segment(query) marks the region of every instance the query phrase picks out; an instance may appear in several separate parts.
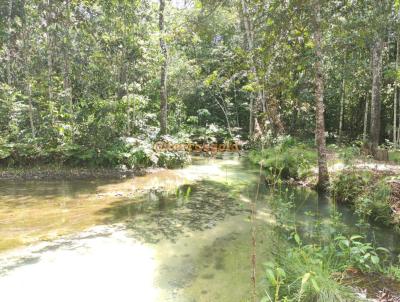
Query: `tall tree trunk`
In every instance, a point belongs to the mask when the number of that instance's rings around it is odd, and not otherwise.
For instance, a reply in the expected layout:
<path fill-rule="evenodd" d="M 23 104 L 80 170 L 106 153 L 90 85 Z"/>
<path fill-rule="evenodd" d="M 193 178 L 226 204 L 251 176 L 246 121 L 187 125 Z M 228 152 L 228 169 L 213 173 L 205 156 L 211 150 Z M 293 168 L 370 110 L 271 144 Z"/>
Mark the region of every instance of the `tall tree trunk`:
<path fill-rule="evenodd" d="M 397 116 L 398 100 L 397 102 L 398 96 L 398 87 L 397 74 L 399 59 L 399 38 L 397 38 L 396 47 L 396 59 L 395 64 L 396 76 L 394 84 L 394 95 L 393 106 L 394 110 L 393 115 L 393 144 L 394 148 L 398 148 L 397 131 Z"/>
<path fill-rule="evenodd" d="M 52 44 L 52 40 L 50 26 L 51 20 L 50 22 L 51 16 L 51 0 L 47 0 L 47 18 L 46 22 L 47 22 L 46 26 L 47 48 L 47 57 L 48 77 L 48 93 L 49 101 L 52 101 L 53 99 L 52 78 L 53 70 L 52 49 L 53 45 Z"/>
<path fill-rule="evenodd" d="M 165 4 L 165 0 L 159 0 L 159 16 L 160 46 L 163 57 L 163 61 L 161 67 L 161 75 L 160 83 L 161 81 L 160 90 L 160 134 L 163 135 L 167 133 L 167 123 L 168 109 L 167 86 L 167 78 L 168 56 L 166 43 L 164 39 L 164 18 Z"/>
<path fill-rule="evenodd" d="M 368 92 L 365 97 L 365 110 L 364 114 L 363 131 L 363 142 L 366 143 L 367 141 L 367 129 L 368 121 L 369 105 L 369 101 Z"/>
<path fill-rule="evenodd" d="M 343 128 L 344 110 L 345 96 L 345 80 L 343 77 L 342 84 L 342 92 L 340 106 L 340 113 L 339 126 L 338 143 L 340 146 L 342 142 Z"/>
<path fill-rule="evenodd" d="M 25 57 L 23 70 L 24 74 L 24 78 L 25 92 L 28 96 L 28 113 L 31 130 L 32 137 L 35 138 L 36 134 L 36 130 L 34 124 L 34 118 L 32 98 L 32 85 L 30 80 L 30 76 L 29 69 L 31 65 L 31 57 L 28 40 L 29 34 L 27 27 L 26 12 L 24 12 L 22 37 L 23 39 L 23 56 Z M 23 3 L 23 8 L 25 11 L 25 3 Z"/>
<path fill-rule="evenodd" d="M 372 50 L 372 87 L 371 110 L 371 124 L 370 131 L 371 153 L 375 156 L 379 143 L 380 133 L 381 101 L 381 87 L 382 65 L 382 59 L 383 41 L 381 37 L 378 37 L 376 41 L 374 42 Z"/>
<path fill-rule="evenodd" d="M 64 59 L 63 78 L 64 76 L 63 83 L 63 87 L 69 107 L 69 109 L 71 117 L 71 124 L 73 124 L 74 117 L 73 119 L 74 112 L 73 107 L 72 90 L 70 76 L 70 52 L 71 48 L 70 33 L 70 0 L 66 0 L 67 15 L 66 28 L 66 32 L 64 52 Z"/>
<path fill-rule="evenodd" d="M 253 92 L 251 95 L 249 113 L 249 137 L 252 137 L 254 132 L 255 121 L 257 114 L 257 110 L 260 104 L 262 97 L 260 89 L 260 82 L 258 77 L 257 72 L 256 66 L 253 53 L 254 41 L 254 34 L 248 13 L 248 8 L 245 0 L 241 0 L 243 23 L 245 30 L 245 39 L 247 51 L 251 53 L 251 70 L 250 70 L 254 77 L 256 81 L 257 87 L 258 85 L 256 98 Z"/>
<path fill-rule="evenodd" d="M 314 33 L 315 51 L 315 81 L 316 89 L 315 93 L 316 109 L 316 138 L 318 153 L 318 182 L 317 187 L 321 190 L 327 189 L 329 185 L 329 177 L 327 163 L 325 133 L 324 110 L 324 88 L 323 67 L 322 44 L 321 21 L 321 13 L 320 2 L 319 0 L 315 0 L 314 7 L 314 23 L 315 29 Z"/>
<path fill-rule="evenodd" d="M 8 5 L 8 21 L 7 19 L 8 25 L 8 36 L 7 55 L 7 84 L 11 86 L 12 82 L 12 69 L 11 65 L 12 65 L 11 59 L 12 31 L 12 16 L 13 4 L 13 0 L 9 0 Z"/>

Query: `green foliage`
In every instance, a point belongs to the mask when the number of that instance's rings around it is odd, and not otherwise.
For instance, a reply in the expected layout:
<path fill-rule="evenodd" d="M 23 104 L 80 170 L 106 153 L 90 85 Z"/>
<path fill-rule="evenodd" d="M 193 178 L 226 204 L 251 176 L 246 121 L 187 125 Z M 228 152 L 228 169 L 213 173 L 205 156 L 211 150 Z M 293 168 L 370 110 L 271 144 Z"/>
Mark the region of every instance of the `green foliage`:
<path fill-rule="evenodd" d="M 352 293 L 351 289 L 341 285 L 336 276 L 342 274 L 349 268 L 356 268 L 363 272 L 382 272 L 382 264 L 386 259 L 389 252 L 383 248 L 376 248 L 370 243 L 365 243 L 362 236 L 354 235 L 349 237 L 341 236 L 337 236 L 330 242 L 324 245 L 311 244 L 303 245 L 298 235 L 295 234 L 296 247 L 287 247 L 286 251 L 278 255 L 275 263 L 267 263 L 265 274 L 268 286 L 267 289 L 267 295 L 263 301 L 319 301 L 323 302 L 332 301 L 357 301 L 356 296 Z"/>
<path fill-rule="evenodd" d="M 158 164 L 160 167 L 173 168 L 177 168 L 182 167 L 190 161 L 190 158 L 187 152 L 181 151 L 169 152 L 171 151 L 167 151 L 165 152 L 161 152 L 158 156 Z"/>
<path fill-rule="evenodd" d="M 381 247 L 376 248 L 370 243 L 363 242 L 364 237 L 358 235 L 354 235 L 349 237 L 339 236 L 335 238 L 335 248 L 336 256 L 339 260 L 339 268 L 342 271 L 349 267 L 353 267 L 365 272 L 382 271 L 381 261 L 386 259 L 390 252 L 386 249 Z"/>
<path fill-rule="evenodd" d="M 391 192 L 390 186 L 384 180 L 379 182 L 358 197 L 354 200 L 354 204 L 355 210 L 358 215 L 366 220 L 372 220 L 380 222 L 389 225 L 393 223 L 393 218 L 389 200 Z"/>
<path fill-rule="evenodd" d="M 400 282 L 400 268 L 399 266 L 391 265 L 386 268 L 385 269 L 385 275 L 389 276 L 390 277 L 399 282 Z"/>
<path fill-rule="evenodd" d="M 288 248 L 277 260 L 273 266 L 270 264 L 266 271 L 267 282 L 268 286 L 267 291 L 267 298 L 263 301 L 319 301 L 324 302 L 335 301 L 356 301 L 355 297 L 348 288 L 339 284 L 331 274 L 336 271 L 331 258 L 321 247 L 310 245 L 306 245 L 293 248 Z M 276 274 L 272 275 L 272 271 L 270 267 L 274 267 L 274 272 L 280 272 L 280 275 L 286 277 L 279 279 L 280 283 L 276 282 Z"/>
<path fill-rule="evenodd" d="M 268 176 L 284 179 L 294 178 L 295 179 L 299 179 L 304 177 L 310 173 L 310 168 L 316 164 L 317 155 L 315 151 L 306 145 L 298 142 L 291 137 L 286 137 L 277 140 L 274 145 L 261 151 L 250 151 L 249 158 L 252 163 L 261 164 L 266 170 Z"/>
<path fill-rule="evenodd" d="M 390 198 L 391 190 L 390 186 L 384 179 L 379 181 L 374 181 L 372 173 L 368 172 L 354 171 L 343 171 L 333 180 L 331 193 L 335 201 L 348 203 L 354 207 L 356 213 L 365 221 L 372 220 L 388 225 L 390 225 L 394 223 L 392 212 L 390 205 Z"/>
<path fill-rule="evenodd" d="M 336 176 L 332 183 L 331 193 L 335 201 L 347 203 L 351 203 L 364 191 L 366 186 L 370 181 L 372 177 L 372 174 L 368 172 L 350 171 L 344 171 L 337 176 Z"/>
<path fill-rule="evenodd" d="M 339 154 L 339 158 L 341 158 L 344 162 L 347 165 L 351 164 L 356 158 L 360 156 L 360 148 L 357 146 L 356 145 L 352 145 L 344 148 L 341 148 Z"/>
<path fill-rule="evenodd" d="M 398 151 L 389 151 L 389 160 L 395 162 L 396 164 L 400 164 L 400 152 Z"/>
<path fill-rule="evenodd" d="M 190 129 L 191 135 L 191 139 L 194 141 L 210 143 L 214 143 L 223 141 L 230 138 L 226 129 L 215 124 L 211 124 L 206 127 L 198 127 Z"/>

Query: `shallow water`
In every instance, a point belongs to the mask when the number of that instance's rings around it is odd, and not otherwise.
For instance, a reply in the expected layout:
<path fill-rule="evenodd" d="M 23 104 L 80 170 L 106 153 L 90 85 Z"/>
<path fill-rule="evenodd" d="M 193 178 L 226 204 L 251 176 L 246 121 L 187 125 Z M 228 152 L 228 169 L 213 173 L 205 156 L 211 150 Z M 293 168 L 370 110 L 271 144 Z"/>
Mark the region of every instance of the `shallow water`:
<path fill-rule="evenodd" d="M 0 186 L 0 246 L 4 250 L 0 257 L 0 292 L 5 301 L 229 301 L 249 301 L 251 294 L 251 246 L 250 201 L 255 198 L 260 178 L 258 169 L 248 165 L 246 161 L 227 155 L 222 159 L 195 159 L 193 165 L 179 170 L 158 170 L 146 176 L 117 181 L 37 182 L 3 182 Z M 329 199 L 318 198 L 317 194 L 305 189 L 292 190 L 296 207 L 292 211 L 299 229 L 305 239 L 312 238 L 315 233 L 328 234 L 334 231 L 330 218 L 333 206 Z M 272 197 L 261 182 L 258 199 L 257 228 L 257 288 L 263 288 L 262 264 L 270 259 L 275 251 L 274 221 L 266 202 Z M 355 218 L 347 209 L 343 208 L 343 232 L 352 234 L 363 232 L 394 252 L 398 251 L 399 239 L 383 228 L 359 228 L 354 226 Z"/>

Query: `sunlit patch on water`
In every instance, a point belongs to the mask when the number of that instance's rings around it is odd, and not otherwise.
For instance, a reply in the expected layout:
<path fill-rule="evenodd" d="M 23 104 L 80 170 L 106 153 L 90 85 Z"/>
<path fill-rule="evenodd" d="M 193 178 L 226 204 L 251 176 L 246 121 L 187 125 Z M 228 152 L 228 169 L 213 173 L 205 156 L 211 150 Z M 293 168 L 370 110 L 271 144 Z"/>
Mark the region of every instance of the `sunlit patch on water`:
<path fill-rule="evenodd" d="M 157 301 L 159 293 L 154 284 L 156 269 L 155 250 L 151 247 L 139 243 L 133 240 L 122 231 L 114 231 L 110 236 L 98 236 L 79 240 L 66 241 L 58 247 L 49 247 L 40 253 L 34 264 L 20 266 L 8 273 L 6 277 L 0 278 L 1 300 L 10 302 L 35 301 L 76 301 Z"/>

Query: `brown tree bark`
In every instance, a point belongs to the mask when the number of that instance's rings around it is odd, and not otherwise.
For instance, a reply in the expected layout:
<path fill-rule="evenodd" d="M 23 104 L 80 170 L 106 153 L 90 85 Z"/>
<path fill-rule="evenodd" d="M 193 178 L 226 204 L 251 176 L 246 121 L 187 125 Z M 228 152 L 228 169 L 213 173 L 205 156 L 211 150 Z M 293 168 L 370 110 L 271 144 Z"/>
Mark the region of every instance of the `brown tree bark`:
<path fill-rule="evenodd" d="M 159 18 L 160 46 L 163 57 L 163 61 L 161 66 L 160 81 L 161 82 L 160 89 L 160 134 L 162 135 L 167 134 L 167 125 L 168 107 L 167 84 L 168 55 L 166 43 L 163 36 L 165 31 L 164 26 L 164 18 L 165 4 L 165 0 L 159 0 Z"/>
<path fill-rule="evenodd" d="M 382 66 L 382 59 L 383 41 L 381 37 L 377 37 L 377 38 L 373 45 L 372 50 L 372 87 L 371 110 L 371 120 L 370 135 L 371 151 L 374 156 L 379 144 L 380 135 L 380 131 L 381 125 L 380 126 L 381 112 L 381 88 Z"/>
<path fill-rule="evenodd" d="M 326 190 L 329 185 L 329 177 L 327 164 L 325 132 L 324 111 L 324 86 L 323 67 L 322 44 L 321 21 L 321 14 L 320 1 L 316 0 L 314 2 L 314 31 L 315 53 L 315 82 L 316 88 L 315 92 L 316 112 L 316 140 L 318 152 L 318 180 L 317 187 L 321 190 Z"/>
<path fill-rule="evenodd" d="M 397 119 L 398 99 L 398 82 L 396 77 L 394 84 L 394 95 L 393 106 L 394 110 L 393 115 L 393 144 L 394 148 L 398 148 L 397 131 Z M 400 46 L 399 39 L 397 36 L 396 49 L 396 54 L 395 67 L 397 73 L 399 62 L 399 50 Z"/>
<path fill-rule="evenodd" d="M 71 71 L 70 64 L 71 49 L 70 32 L 69 33 L 70 27 L 70 0 L 66 0 L 67 18 L 65 26 L 66 26 L 65 46 L 63 55 L 64 55 L 63 78 L 63 87 L 69 107 L 71 118 L 71 125 L 73 122 L 73 116 L 74 112 L 73 107 L 72 90 L 70 76 Z"/>
<path fill-rule="evenodd" d="M 8 21 L 7 19 L 8 27 L 8 38 L 7 57 L 7 84 L 11 86 L 12 82 L 12 71 L 11 63 L 12 65 L 11 58 L 11 48 L 12 42 L 11 44 L 12 37 L 11 39 L 12 33 L 12 16 L 13 4 L 13 0 L 9 0 L 8 5 Z"/>
<path fill-rule="evenodd" d="M 251 55 L 251 72 L 255 79 L 258 89 L 256 96 L 252 93 L 251 95 L 249 113 L 249 137 L 253 136 L 255 124 L 259 121 L 255 121 L 257 114 L 257 107 L 259 107 L 262 99 L 261 91 L 259 91 L 260 85 L 260 81 L 258 77 L 257 72 L 255 61 L 253 56 L 254 40 L 254 35 L 253 28 L 248 15 L 248 9 L 247 4 L 245 0 L 241 0 L 242 15 L 243 19 L 243 23 L 245 31 L 245 39 L 247 51 L 249 51 Z"/>
<path fill-rule="evenodd" d="M 342 82 L 342 92 L 340 106 L 340 110 L 339 125 L 338 144 L 341 145 L 343 137 L 342 138 L 343 132 L 343 128 L 344 112 L 345 94 L 345 80 L 343 77 Z"/>
<path fill-rule="evenodd" d="M 366 143 L 367 141 L 367 131 L 369 108 L 369 94 L 367 93 L 365 97 L 365 110 L 364 114 L 363 129 L 363 142 Z"/>
<path fill-rule="evenodd" d="M 47 4 L 46 27 L 47 49 L 47 56 L 48 78 L 48 93 L 49 101 L 53 101 L 53 89 L 52 85 L 53 67 L 53 59 L 52 46 L 53 48 L 52 37 L 50 28 L 51 18 L 51 8 L 52 4 L 51 0 L 47 0 Z"/>
<path fill-rule="evenodd" d="M 25 59 L 24 62 L 23 73 L 24 71 L 24 78 L 25 92 L 28 96 L 28 113 L 31 130 L 32 137 L 35 138 L 36 136 L 36 131 L 34 123 L 34 109 L 32 99 L 32 86 L 30 78 L 30 74 L 29 70 L 31 65 L 31 57 L 28 38 L 29 36 L 28 28 L 26 18 L 23 18 L 23 30 L 22 34 L 23 42 L 23 55 Z M 26 8 L 23 6 L 24 10 Z"/>

